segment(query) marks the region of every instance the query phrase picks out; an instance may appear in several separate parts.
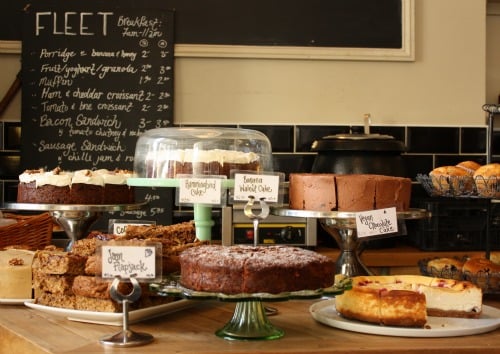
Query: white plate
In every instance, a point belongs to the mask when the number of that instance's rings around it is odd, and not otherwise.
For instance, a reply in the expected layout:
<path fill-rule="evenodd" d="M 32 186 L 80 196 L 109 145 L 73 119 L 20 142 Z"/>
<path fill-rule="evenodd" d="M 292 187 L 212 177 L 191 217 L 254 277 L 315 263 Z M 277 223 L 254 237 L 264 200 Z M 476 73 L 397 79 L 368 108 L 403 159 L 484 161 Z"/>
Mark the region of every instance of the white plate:
<path fill-rule="evenodd" d="M 31 299 L 7 299 L 3 298 L 5 299 L 0 299 L 0 305 L 23 305 L 27 302 L 31 302 L 35 300 Z"/>
<path fill-rule="evenodd" d="M 53 307 L 38 304 L 31 302 L 25 302 L 25 305 L 30 308 L 54 315 L 66 317 L 68 320 L 116 326 L 121 326 L 123 322 L 123 317 L 122 313 L 101 312 L 77 310 Z M 197 303 L 190 300 L 181 299 L 173 302 L 156 306 L 152 306 L 144 309 L 133 310 L 129 312 L 129 323 L 134 323 L 171 313 L 193 306 Z"/>
<path fill-rule="evenodd" d="M 471 319 L 444 317 L 433 317 L 429 316 L 426 326 L 431 328 L 414 328 L 387 326 L 382 326 L 348 319 L 344 318 L 338 314 L 335 308 L 335 299 L 316 302 L 310 307 L 310 311 L 314 319 L 322 323 L 337 328 L 362 333 L 391 336 L 414 337 L 449 337 L 471 335 L 492 331 L 500 327 L 500 310 L 489 306 L 483 305 L 482 313 L 479 319 Z"/>

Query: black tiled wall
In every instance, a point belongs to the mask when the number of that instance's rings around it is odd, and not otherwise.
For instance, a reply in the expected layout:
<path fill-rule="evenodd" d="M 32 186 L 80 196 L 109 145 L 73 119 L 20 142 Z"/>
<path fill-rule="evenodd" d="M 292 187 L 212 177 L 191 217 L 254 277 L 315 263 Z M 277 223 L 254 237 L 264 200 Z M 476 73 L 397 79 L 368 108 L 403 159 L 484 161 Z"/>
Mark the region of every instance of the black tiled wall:
<path fill-rule="evenodd" d="M 408 177 L 415 178 L 418 173 L 427 173 L 436 166 L 455 164 L 464 160 L 474 160 L 482 164 L 486 163 L 487 155 L 487 127 L 426 127 L 404 126 L 371 126 L 369 132 L 390 135 L 405 143 L 407 150 L 403 155 L 406 163 Z M 316 154 L 309 151 L 313 141 L 332 134 L 347 133 L 352 129 L 362 131 L 362 127 L 352 127 L 340 125 L 323 126 L 313 125 L 240 125 L 237 127 L 252 129 L 263 132 L 270 139 L 273 149 L 274 169 L 285 173 L 287 177 L 291 172 L 310 172 Z M 15 187 L 19 173 L 20 151 L 20 136 L 21 128 L 20 123 L 5 122 L 0 124 L 0 196 L 2 201 L 14 201 L 15 195 Z"/>

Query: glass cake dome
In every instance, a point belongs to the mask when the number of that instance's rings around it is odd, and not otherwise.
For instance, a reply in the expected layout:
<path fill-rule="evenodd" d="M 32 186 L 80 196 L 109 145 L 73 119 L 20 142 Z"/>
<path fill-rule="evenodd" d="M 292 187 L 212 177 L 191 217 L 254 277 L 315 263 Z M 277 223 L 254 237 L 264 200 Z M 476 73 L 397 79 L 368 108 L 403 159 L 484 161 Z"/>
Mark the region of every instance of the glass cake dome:
<path fill-rule="evenodd" d="M 253 171 L 260 172 L 273 170 L 272 161 L 272 151 L 270 141 L 263 133 L 254 130 L 237 128 L 227 128 L 195 127 L 173 128 L 161 128 L 149 130 L 140 136 L 136 145 L 134 161 L 134 172 L 138 178 L 173 178 L 181 174 L 206 175 L 224 175 L 229 179 L 231 170 Z"/>

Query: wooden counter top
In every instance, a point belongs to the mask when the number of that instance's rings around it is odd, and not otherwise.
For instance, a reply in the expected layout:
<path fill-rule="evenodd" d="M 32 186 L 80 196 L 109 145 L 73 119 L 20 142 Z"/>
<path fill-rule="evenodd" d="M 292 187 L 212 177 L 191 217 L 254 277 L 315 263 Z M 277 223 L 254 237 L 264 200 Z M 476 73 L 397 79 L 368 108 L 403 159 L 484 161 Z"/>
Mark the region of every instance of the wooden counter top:
<path fill-rule="evenodd" d="M 442 338 L 411 338 L 380 336 L 344 331 L 320 324 L 313 319 L 309 312 L 309 308 L 316 300 L 296 300 L 292 301 L 272 303 L 279 311 L 278 315 L 269 317 L 272 323 L 286 332 L 282 339 L 267 341 L 229 341 L 216 337 L 214 332 L 225 324 L 232 316 L 235 304 L 212 301 L 199 302 L 193 307 L 155 319 L 131 325 L 131 330 L 153 334 L 155 339 L 153 343 L 144 346 L 124 348 L 112 348 L 103 346 L 98 342 L 101 337 L 118 332 L 120 327 L 75 322 L 20 306 L 2 306 L 0 313 L 0 352 L 12 354 L 83 353 L 87 354 L 102 353 L 188 353 L 207 354 L 236 353 L 240 354 L 277 353 L 423 353 L 500 353 L 500 330 L 473 336 Z M 500 298 L 485 299 L 485 303 L 500 308 Z"/>

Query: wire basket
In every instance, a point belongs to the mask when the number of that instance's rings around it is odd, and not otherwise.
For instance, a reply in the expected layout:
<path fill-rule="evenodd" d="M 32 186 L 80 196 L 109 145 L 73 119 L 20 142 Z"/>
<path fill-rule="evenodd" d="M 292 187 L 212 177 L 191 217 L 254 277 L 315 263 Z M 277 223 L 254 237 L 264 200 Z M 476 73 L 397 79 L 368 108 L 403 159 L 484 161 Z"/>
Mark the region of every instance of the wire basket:
<path fill-rule="evenodd" d="M 432 267 L 428 267 L 428 262 L 432 259 L 423 259 L 418 262 L 419 269 L 422 275 L 447 279 L 464 280 L 468 281 L 480 287 L 485 294 L 500 294 L 500 273 L 493 273 L 481 271 L 474 273 L 460 269 L 453 268 L 449 269 L 439 269 Z M 468 258 L 464 257 L 465 258 L 455 258 L 458 260 L 464 261 Z"/>
<path fill-rule="evenodd" d="M 416 180 L 421 183 L 426 192 L 432 197 L 439 196 L 447 197 L 492 198 L 500 198 L 500 179 L 495 176 L 486 178 L 481 176 L 471 177 L 473 176 L 440 176 L 432 177 L 428 175 L 418 174 Z"/>
<path fill-rule="evenodd" d="M 10 225 L 0 227 L 0 248 L 17 245 L 25 246 L 31 249 L 42 249 L 51 244 L 53 228 L 53 220 L 49 213 L 44 213 L 36 215 L 21 215 L 8 213 L 4 213 L 3 216 L 10 219 L 14 219 L 18 222 Z"/>

